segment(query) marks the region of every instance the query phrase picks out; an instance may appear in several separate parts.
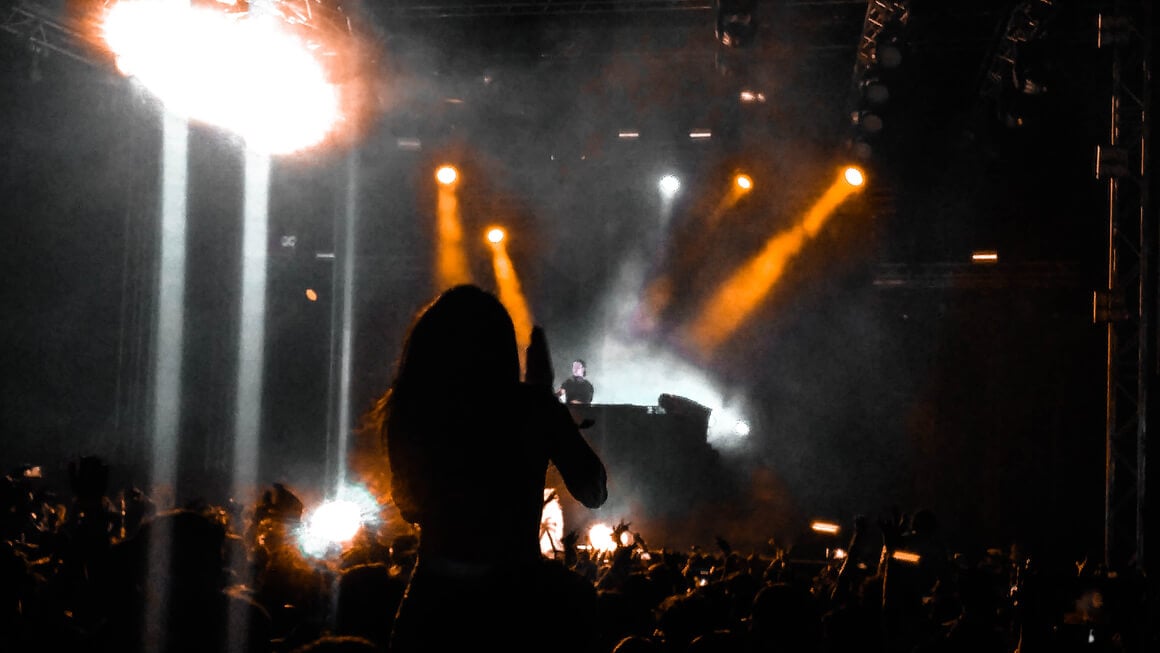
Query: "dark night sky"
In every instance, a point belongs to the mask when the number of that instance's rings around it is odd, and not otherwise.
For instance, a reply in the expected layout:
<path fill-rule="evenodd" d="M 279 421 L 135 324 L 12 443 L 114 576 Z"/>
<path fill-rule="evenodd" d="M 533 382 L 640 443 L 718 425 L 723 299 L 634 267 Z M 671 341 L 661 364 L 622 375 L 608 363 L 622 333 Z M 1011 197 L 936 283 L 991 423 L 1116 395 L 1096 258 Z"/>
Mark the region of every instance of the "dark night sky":
<path fill-rule="evenodd" d="M 957 538 L 976 545 L 1062 536 L 1096 548 L 1103 516 L 1103 331 L 1090 323 L 1090 294 L 1106 273 L 1106 210 L 1091 168 L 1094 147 L 1106 134 L 1109 61 L 1094 45 L 1094 3 L 1060 9 L 1035 56 L 1049 92 L 994 106 L 981 97 L 982 72 L 1013 2 L 915 2 L 903 65 L 892 76 L 884 130 L 866 166 L 872 179 L 795 261 L 758 312 L 714 357 L 689 362 L 749 396 L 755 428 L 743 456 L 725 459 L 745 491 L 731 528 L 791 527 L 815 514 L 841 518 L 890 506 L 932 506 Z M 691 315 L 699 297 L 770 233 L 790 225 L 847 155 L 849 93 L 865 4 L 766 2 L 755 46 L 718 58 L 709 11 L 472 19 L 434 18 L 393 2 L 360 19 L 376 40 L 379 106 L 356 147 L 278 160 L 271 192 L 271 236 L 296 235 L 294 254 L 271 249 L 266 422 L 267 478 L 318 478 L 327 422 L 333 264 L 312 255 L 334 249 L 334 219 L 344 211 L 350 152 L 356 149 L 359 226 L 352 408 L 356 414 L 386 385 L 403 331 L 416 308 L 431 295 L 430 224 L 435 163 L 456 160 L 470 183 L 461 196 L 469 231 L 500 215 L 516 235 L 511 250 L 536 316 L 548 329 L 559 370 L 591 337 L 623 259 L 657 236 L 655 178 L 662 168 L 679 169 L 687 184 L 648 268 L 677 274 L 684 292 L 664 316 L 663 332 Z M 157 110 L 147 95 L 110 71 L 49 55 L 31 77 L 32 56 L 18 38 L 0 34 L 4 276 L 3 465 L 91 451 L 138 462 L 144 440 L 159 141 Z M 194 127 L 190 159 L 188 312 L 183 464 L 201 479 L 231 430 L 242 157 L 236 142 L 208 127 Z M 697 230 L 715 191 L 738 166 L 753 172 L 760 185 L 710 238 Z M 965 265 L 972 249 L 998 249 L 1003 261 L 980 278 Z M 767 103 L 742 107 L 735 94 L 747 87 L 763 89 Z M 680 135 L 696 125 L 714 129 L 712 143 L 692 144 Z M 875 284 L 899 266 L 916 275 L 900 287 Z M 652 127 L 639 143 L 617 142 L 618 128 Z M 423 135 L 423 151 L 398 150 L 398 136 Z M 1002 118 L 1018 108 L 1026 123 L 1012 130 Z M 305 286 L 321 290 L 319 303 L 301 299 Z"/>

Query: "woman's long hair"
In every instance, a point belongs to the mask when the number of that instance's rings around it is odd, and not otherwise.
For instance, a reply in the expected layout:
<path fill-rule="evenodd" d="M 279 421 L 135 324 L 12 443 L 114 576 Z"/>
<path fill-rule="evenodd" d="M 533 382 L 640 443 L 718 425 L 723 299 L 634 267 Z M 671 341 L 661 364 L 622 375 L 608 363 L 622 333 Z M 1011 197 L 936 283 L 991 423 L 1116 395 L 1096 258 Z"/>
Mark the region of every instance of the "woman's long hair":
<path fill-rule="evenodd" d="M 418 314 L 407 335 L 391 387 L 379 400 L 377 410 L 382 434 L 394 432 L 406 437 L 455 437 L 461 434 L 462 426 L 504 400 L 520 382 L 518 350 L 513 323 L 508 312 L 494 295 L 474 285 L 460 285 L 447 290 Z"/>

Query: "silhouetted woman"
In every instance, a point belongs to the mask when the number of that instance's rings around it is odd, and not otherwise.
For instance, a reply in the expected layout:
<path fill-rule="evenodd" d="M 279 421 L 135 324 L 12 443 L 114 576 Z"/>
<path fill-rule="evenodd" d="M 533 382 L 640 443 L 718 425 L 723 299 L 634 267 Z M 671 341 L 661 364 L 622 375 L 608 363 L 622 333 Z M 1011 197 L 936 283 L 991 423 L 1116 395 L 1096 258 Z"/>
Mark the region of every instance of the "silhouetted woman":
<path fill-rule="evenodd" d="M 495 646 L 516 650 L 569 638 L 577 651 L 591 629 L 596 596 L 591 585 L 556 562 L 541 557 L 539 535 L 547 465 L 555 464 L 571 494 L 588 508 L 599 507 L 607 497 L 604 465 L 582 436 L 566 407 L 553 394 L 547 342 L 537 328 L 528 351 L 529 382 L 520 381 L 519 357 L 512 320 L 495 295 L 468 284 L 447 290 L 420 312 L 407 337 L 392 385 L 378 405 L 391 472 L 392 496 L 403 517 L 419 528 L 418 562 L 396 617 L 391 652 L 485 650 Z"/>

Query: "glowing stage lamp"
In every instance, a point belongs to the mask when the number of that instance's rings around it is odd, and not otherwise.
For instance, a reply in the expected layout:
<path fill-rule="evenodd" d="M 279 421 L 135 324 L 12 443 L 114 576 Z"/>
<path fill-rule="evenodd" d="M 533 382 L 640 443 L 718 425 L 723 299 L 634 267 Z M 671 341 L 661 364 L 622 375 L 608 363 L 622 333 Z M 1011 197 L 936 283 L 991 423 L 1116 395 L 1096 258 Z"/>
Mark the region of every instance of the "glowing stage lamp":
<path fill-rule="evenodd" d="M 486 237 L 489 242 L 493 244 L 499 244 L 505 239 L 506 235 L 505 230 L 499 227 L 492 227 L 486 231 Z"/>
<path fill-rule="evenodd" d="M 901 550 L 896 550 L 891 554 L 891 558 L 898 561 L 913 564 L 919 563 L 921 559 L 920 555 L 912 552 Z"/>
<path fill-rule="evenodd" d="M 865 182 L 865 175 L 858 167 L 850 166 L 843 171 L 843 176 L 847 184 L 856 187 L 861 187 Z"/>
<path fill-rule="evenodd" d="M 680 190 L 680 181 L 675 175 L 669 174 L 662 177 L 658 183 L 658 187 L 661 193 L 667 198 L 673 197 Z"/>
<path fill-rule="evenodd" d="M 734 181 L 737 188 L 743 191 L 747 191 L 753 188 L 753 182 L 752 178 L 744 174 L 739 174 L 735 177 Z"/>
<path fill-rule="evenodd" d="M 810 527 L 814 532 L 831 535 L 837 535 L 840 530 L 840 526 L 836 523 L 818 520 L 811 523 Z"/>
<path fill-rule="evenodd" d="M 617 542 L 613 537 L 614 531 L 611 527 L 603 523 L 597 523 L 590 527 L 588 533 L 589 542 L 593 549 L 600 552 L 605 553 L 613 551 L 617 548 Z"/>
<path fill-rule="evenodd" d="M 435 175 L 438 182 L 444 185 L 450 185 L 455 183 L 458 178 L 458 173 L 455 167 L 448 165 L 443 165 L 438 168 Z"/>
<path fill-rule="evenodd" d="M 324 557 L 352 541 L 364 525 L 376 523 L 379 508 L 377 500 L 364 487 L 353 485 L 342 487 L 334 499 L 323 502 L 308 513 L 297 535 L 300 550 L 306 555 L 312 557 Z"/>

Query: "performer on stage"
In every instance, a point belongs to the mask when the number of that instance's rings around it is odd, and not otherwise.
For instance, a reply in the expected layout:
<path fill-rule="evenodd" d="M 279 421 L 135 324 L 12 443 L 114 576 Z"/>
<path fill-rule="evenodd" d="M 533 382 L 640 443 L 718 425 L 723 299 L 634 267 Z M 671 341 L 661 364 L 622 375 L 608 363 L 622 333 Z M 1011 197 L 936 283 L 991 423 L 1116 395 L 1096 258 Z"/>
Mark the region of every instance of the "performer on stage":
<path fill-rule="evenodd" d="M 594 387 L 586 378 L 586 364 L 582 359 L 577 359 L 572 362 L 572 376 L 563 382 L 557 393 L 565 403 L 576 404 L 591 404 L 594 394 Z"/>

